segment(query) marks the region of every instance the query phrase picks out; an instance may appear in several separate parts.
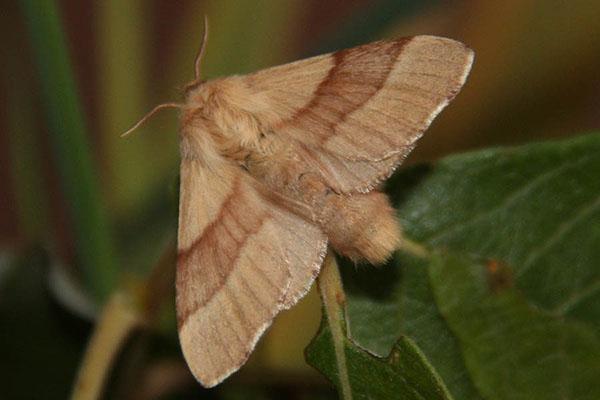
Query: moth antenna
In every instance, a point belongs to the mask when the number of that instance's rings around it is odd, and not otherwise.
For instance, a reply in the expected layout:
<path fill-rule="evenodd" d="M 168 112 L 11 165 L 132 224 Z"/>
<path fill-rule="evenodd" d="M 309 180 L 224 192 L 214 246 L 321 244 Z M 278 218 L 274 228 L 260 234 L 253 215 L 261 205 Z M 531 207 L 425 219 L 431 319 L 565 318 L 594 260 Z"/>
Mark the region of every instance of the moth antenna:
<path fill-rule="evenodd" d="M 195 60 L 195 81 L 198 82 L 200 81 L 200 76 L 201 64 L 202 60 L 206 47 L 208 36 L 209 27 L 208 22 L 208 17 L 205 13 L 204 20 L 204 28 L 203 37 L 202 41 L 201 46 Z"/>
<path fill-rule="evenodd" d="M 173 103 L 164 103 L 157 106 L 149 112 L 143 117 L 133 126 L 124 133 L 119 136 L 124 137 L 128 135 L 134 131 L 157 112 L 163 109 L 170 108 L 181 108 L 185 106 L 183 104 Z"/>

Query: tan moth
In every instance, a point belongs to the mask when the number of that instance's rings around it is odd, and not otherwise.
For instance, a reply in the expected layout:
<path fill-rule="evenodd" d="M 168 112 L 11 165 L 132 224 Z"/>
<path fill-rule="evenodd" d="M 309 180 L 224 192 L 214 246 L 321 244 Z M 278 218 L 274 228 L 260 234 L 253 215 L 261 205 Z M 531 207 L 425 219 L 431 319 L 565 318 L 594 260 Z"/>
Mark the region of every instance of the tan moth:
<path fill-rule="evenodd" d="M 271 68 L 246 75 L 201 81 L 199 67 L 207 35 L 197 59 L 195 80 L 186 86 L 184 104 L 165 104 L 155 108 L 180 107 L 180 145 L 181 157 L 176 299 L 179 336 L 183 354 L 194 376 L 206 387 L 215 386 L 244 364 L 261 335 L 280 311 L 294 305 L 307 292 L 319 272 L 328 244 L 339 253 L 352 259 L 383 263 L 399 244 L 400 230 L 387 196 L 376 189 L 389 176 L 413 148 L 417 139 L 462 87 L 473 61 L 473 52 L 457 41 L 433 36 L 419 36 L 372 43 Z"/>

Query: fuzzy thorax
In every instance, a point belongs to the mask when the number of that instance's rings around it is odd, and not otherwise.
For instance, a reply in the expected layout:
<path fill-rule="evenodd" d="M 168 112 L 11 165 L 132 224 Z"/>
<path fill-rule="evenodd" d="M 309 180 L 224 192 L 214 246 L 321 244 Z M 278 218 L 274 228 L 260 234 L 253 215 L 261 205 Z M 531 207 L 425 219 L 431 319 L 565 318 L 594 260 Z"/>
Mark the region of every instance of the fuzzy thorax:
<path fill-rule="evenodd" d="M 263 132 L 266 129 L 255 116 L 268 106 L 261 104 L 260 97 L 250 91 L 241 79 L 233 77 L 228 79 L 211 81 L 203 84 L 188 93 L 186 100 L 186 109 L 183 114 L 182 119 L 183 132 L 195 133 L 186 129 L 186 125 L 202 129 L 213 137 L 215 144 L 226 158 L 237 158 L 234 153 L 241 148 L 258 148 Z"/>

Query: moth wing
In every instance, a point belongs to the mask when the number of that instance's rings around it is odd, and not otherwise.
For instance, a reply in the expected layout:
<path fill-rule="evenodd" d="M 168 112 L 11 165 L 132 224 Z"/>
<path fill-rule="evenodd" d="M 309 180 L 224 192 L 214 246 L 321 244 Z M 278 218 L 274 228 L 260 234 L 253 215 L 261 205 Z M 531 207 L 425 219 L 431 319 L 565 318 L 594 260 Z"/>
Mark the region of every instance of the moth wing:
<path fill-rule="evenodd" d="M 430 36 L 418 36 L 392 41 L 380 41 L 263 70 L 245 77 L 248 86 L 266 106 L 256 112 L 257 117 L 273 133 L 297 142 L 302 156 L 313 169 L 321 172 L 331 187 L 342 192 L 369 191 L 382 180 L 387 178 L 412 149 L 418 139 L 436 116 L 458 92 L 466 80 L 473 58 L 473 52 L 461 43 L 453 40 Z"/>
<path fill-rule="evenodd" d="M 199 160 L 183 158 L 181 165 L 181 180 L 176 291 L 178 329 L 183 354 L 194 376 L 206 387 L 212 387 L 237 370 L 247 359 L 257 341 L 279 310 L 289 307 L 305 294 L 318 272 L 326 249 L 326 239 L 319 229 L 285 210 L 261 194 L 256 182 L 236 167 L 223 162 L 219 167 L 209 169 Z"/>

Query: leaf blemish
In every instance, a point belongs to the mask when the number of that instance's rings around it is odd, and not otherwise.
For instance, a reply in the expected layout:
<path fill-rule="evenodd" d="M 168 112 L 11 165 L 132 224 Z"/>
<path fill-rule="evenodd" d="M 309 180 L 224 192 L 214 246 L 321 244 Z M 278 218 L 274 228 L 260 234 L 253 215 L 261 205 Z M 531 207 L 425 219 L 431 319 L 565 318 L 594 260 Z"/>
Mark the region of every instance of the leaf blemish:
<path fill-rule="evenodd" d="M 486 262 L 486 270 L 488 287 L 491 292 L 495 294 L 510 288 L 514 285 L 514 282 L 512 270 L 509 266 L 498 260 L 491 259 Z"/>

